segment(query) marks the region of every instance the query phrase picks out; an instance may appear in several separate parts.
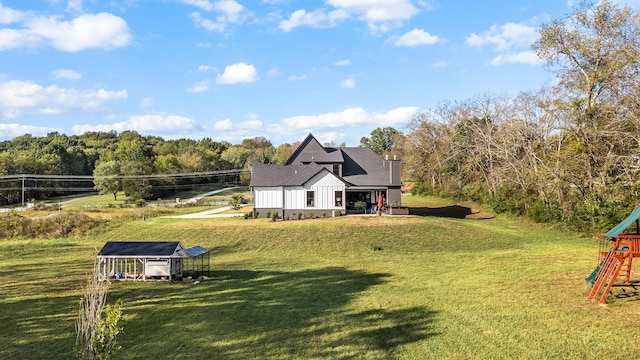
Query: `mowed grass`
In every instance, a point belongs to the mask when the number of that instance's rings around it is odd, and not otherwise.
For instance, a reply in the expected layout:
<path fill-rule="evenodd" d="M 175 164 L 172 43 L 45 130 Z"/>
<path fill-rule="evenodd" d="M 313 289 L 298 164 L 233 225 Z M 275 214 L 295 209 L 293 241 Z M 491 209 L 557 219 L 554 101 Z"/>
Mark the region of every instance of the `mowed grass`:
<path fill-rule="evenodd" d="M 115 355 L 117 359 L 183 358 L 188 359 L 317 359 L 322 358 L 345 359 L 551 359 L 625 359 L 638 357 L 640 346 L 637 335 L 640 312 L 639 296 L 612 298 L 606 307 L 591 303 L 581 295 L 588 289 L 584 279 L 596 265 L 597 241 L 504 218 L 477 220 L 410 216 L 406 217 L 348 217 L 292 221 L 228 219 L 185 220 L 156 218 L 133 221 L 111 228 L 92 238 L 45 240 L 2 240 L 0 244 L 0 358 L 48 359 L 73 357 L 74 325 L 77 303 L 95 252 L 108 240 L 180 240 L 185 246 L 202 245 L 212 250 L 211 277 L 195 286 L 188 282 L 114 282 L 110 289 L 109 301 L 124 300 L 123 335 L 117 340 L 122 347 Z"/>

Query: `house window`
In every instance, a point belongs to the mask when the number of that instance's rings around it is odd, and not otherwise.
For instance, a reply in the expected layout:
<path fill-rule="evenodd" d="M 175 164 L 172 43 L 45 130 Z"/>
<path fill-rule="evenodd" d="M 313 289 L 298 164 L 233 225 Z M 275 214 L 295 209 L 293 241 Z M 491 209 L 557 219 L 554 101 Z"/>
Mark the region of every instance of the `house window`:
<path fill-rule="evenodd" d="M 343 201 L 343 192 L 341 191 L 335 191 L 335 207 L 342 207 Z"/>
<path fill-rule="evenodd" d="M 338 176 L 340 176 L 340 164 L 333 164 L 333 173 Z"/>
<path fill-rule="evenodd" d="M 314 203 L 315 193 L 314 191 L 307 191 L 306 194 L 307 203 L 307 207 L 314 207 Z"/>

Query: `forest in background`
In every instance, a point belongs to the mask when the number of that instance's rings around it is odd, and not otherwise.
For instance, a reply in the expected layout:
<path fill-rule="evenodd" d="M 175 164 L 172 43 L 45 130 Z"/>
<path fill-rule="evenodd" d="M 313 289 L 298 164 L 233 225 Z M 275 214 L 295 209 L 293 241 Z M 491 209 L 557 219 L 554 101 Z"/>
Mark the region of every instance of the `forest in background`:
<path fill-rule="evenodd" d="M 565 18 L 551 20 L 542 27 L 532 49 L 546 68 L 557 77 L 554 83 L 538 91 L 522 93 L 514 97 L 484 93 L 470 99 L 442 103 L 434 109 L 415 115 L 407 129 L 377 128 L 360 143 L 381 155 L 398 155 L 403 161 L 403 180 L 414 185 L 413 192 L 489 204 L 496 213 L 510 213 L 527 216 L 537 222 L 562 223 L 581 231 L 605 230 L 623 218 L 639 202 L 640 142 L 640 13 L 606 0 L 596 3 L 584 2 Z M 258 163 L 283 163 L 300 143 L 284 144 L 274 147 L 267 138 L 244 139 L 241 144 L 189 139 L 168 140 L 126 131 L 119 134 L 115 132 L 95 132 L 71 136 L 55 133 L 39 138 L 26 135 L 0 143 L 0 204 L 19 203 L 21 179 L 11 175 L 24 174 L 95 176 L 95 183 L 71 179 L 47 178 L 32 180 L 27 197 L 36 199 L 95 186 L 102 194 L 123 191 L 131 199 L 153 199 L 169 195 L 179 189 L 212 182 L 248 183 L 251 165 Z M 146 178 L 157 174 L 200 174 L 196 176 Z M 245 169 L 235 174 L 212 173 L 232 169 Z"/>

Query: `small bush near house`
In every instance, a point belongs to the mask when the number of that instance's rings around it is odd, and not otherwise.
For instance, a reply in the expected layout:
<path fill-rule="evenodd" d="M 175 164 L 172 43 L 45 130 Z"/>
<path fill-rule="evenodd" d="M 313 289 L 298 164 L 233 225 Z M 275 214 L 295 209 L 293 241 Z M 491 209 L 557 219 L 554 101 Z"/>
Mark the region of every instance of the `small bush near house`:
<path fill-rule="evenodd" d="M 241 194 L 234 194 L 228 203 L 231 208 L 236 211 L 240 209 L 244 200 L 244 199 Z"/>

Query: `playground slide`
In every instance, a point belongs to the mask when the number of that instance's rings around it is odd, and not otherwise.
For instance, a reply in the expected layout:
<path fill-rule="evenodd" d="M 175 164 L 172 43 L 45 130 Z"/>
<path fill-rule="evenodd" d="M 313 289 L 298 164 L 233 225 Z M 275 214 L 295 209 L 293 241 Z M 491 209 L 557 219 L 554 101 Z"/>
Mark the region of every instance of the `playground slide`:
<path fill-rule="evenodd" d="M 604 261 L 597 266 L 589 276 L 585 278 L 585 281 L 590 285 L 588 286 L 593 287 L 595 281 L 600 271 Z"/>

